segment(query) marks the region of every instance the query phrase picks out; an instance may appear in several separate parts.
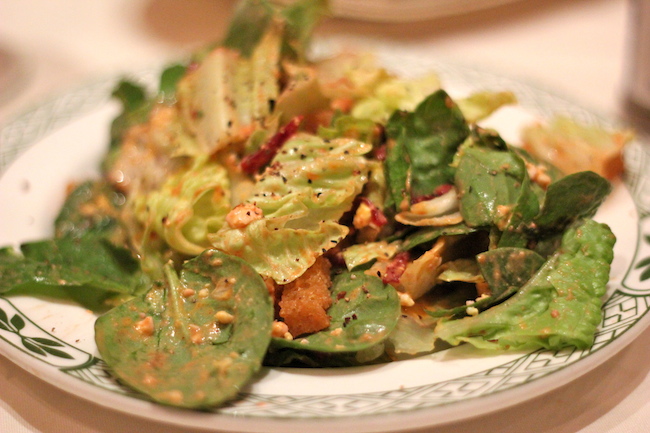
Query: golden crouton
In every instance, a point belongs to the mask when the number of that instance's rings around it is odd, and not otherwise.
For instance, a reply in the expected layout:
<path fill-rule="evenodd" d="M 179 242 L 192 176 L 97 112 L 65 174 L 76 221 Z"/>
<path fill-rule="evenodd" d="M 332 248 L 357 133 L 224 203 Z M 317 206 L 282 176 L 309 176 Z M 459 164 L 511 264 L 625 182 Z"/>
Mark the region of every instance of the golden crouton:
<path fill-rule="evenodd" d="M 331 285 L 330 272 L 331 264 L 326 258 L 320 257 L 304 274 L 292 282 L 283 286 L 280 303 L 280 316 L 288 326 L 290 334 L 295 337 L 300 335 L 319 331 L 329 326 L 330 318 L 326 313 L 332 302 L 329 289 Z"/>

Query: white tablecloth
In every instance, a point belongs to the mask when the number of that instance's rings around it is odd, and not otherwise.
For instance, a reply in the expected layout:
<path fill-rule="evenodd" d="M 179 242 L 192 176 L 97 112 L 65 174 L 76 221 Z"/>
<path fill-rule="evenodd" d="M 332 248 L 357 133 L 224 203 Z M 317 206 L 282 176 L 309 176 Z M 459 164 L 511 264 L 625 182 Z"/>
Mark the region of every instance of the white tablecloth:
<path fill-rule="evenodd" d="M 628 39 L 628 3 L 624 0 L 526 0 L 483 11 L 414 23 L 376 23 L 337 19 L 330 20 L 318 30 L 318 37 L 347 34 L 419 44 L 437 58 L 511 76 L 556 93 L 604 115 L 618 118 L 624 89 Z M 232 0 L 58 0 L 0 0 L 0 47 L 12 50 L 19 62 L 10 64 L 0 57 L 0 74 L 8 70 L 0 84 L 0 123 L 38 103 L 42 98 L 62 92 L 87 80 L 162 63 L 221 35 L 233 6 Z M 454 433 L 468 432 L 591 433 L 647 433 L 650 428 L 650 334 L 648 330 L 629 347 L 595 370 L 550 393 L 499 412 L 427 431 Z M 189 431 L 109 411 L 57 389 L 28 374 L 8 360 L 0 357 L 0 433 L 185 432 Z"/>

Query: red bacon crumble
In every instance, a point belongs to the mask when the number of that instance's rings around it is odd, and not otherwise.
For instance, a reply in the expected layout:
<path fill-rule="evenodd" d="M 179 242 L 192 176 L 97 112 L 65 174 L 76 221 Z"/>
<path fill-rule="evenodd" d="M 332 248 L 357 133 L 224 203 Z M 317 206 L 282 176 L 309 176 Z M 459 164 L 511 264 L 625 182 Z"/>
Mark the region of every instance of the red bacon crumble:
<path fill-rule="evenodd" d="M 442 184 L 435 188 L 434 192 L 430 194 L 423 195 L 415 197 L 412 197 L 411 202 L 413 204 L 433 199 L 434 198 L 439 197 L 445 194 L 451 190 L 453 186 L 452 184 Z"/>
<path fill-rule="evenodd" d="M 370 209 L 371 215 L 371 219 L 370 224 L 376 228 L 380 228 L 387 224 L 388 220 L 382 210 L 366 197 L 361 197 L 361 201 Z"/>
<path fill-rule="evenodd" d="M 283 144 L 297 132 L 305 116 L 296 116 L 285 125 L 256 151 L 244 157 L 241 162 L 241 169 L 248 174 L 253 174 L 257 173 L 271 161 Z"/>
<path fill-rule="evenodd" d="M 385 284 L 391 284 L 398 283 L 401 276 L 403 274 L 410 259 L 410 255 L 408 251 L 404 251 L 397 254 L 391 261 L 388 265 L 382 279 Z"/>

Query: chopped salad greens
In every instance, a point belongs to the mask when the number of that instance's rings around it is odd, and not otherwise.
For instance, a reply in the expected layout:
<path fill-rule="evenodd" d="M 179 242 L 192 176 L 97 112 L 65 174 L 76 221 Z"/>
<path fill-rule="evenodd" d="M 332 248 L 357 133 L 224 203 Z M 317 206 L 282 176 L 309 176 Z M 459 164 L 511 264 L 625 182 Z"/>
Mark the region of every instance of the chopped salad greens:
<path fill-rule="evenodd" d="M 189 62 L 165 69 L 156 93 L 128 79 L 117 84 L 113 95 L 123 106 L 110 129 L 110 146 L 102 163 L 102 176 L 74 186 L 55 221 L 55 238 L 0 250 L 0 293 L 68 298 L 100 314 L 95 327 L 97 349 L 117 379 L 163 404 L 189 408 L 210 408 L 234 398 L 263 366 L 333 367 L 396 361 L 465 343 L 487 350 L 589 348 L 601 318 L 601 300 L 608 282 L 615 238 L 608 227 L 591 219 L 611 189 L 610 181 L 590 170 L 567 173 L 504 140 L 496 131 L 480 127 L 480 122 L 504 105 L 517 103 L 512 92 L 482 91 L 460 99 L 447 94 L 435 74 L 410 79 L 400 78 L 378 65 L 368 53 L 347 52 L 314 61 L 308 54 L 310 35 L 327 8 L 325 1 L 300 1 L 282 9 L 264 0 L 241 1 L 224 40 L 196 53 Z"/>

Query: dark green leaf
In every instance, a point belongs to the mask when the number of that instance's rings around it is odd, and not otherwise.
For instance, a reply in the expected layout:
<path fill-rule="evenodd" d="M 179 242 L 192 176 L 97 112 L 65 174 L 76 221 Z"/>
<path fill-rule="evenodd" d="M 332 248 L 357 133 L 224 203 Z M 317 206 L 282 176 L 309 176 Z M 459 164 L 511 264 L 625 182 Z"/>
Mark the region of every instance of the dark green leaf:
<path fill-rule="evenodd" d="M 203 408 L 217 405 L 236 396 L 240 389 L 259 369 L 270 340 L 273 317 L 273 307 L 265 284 L 255 270 L 242 260 L 215 250 L 208 250 L 195 258 L 185 263 L 179 278 L 170 264 L 165 266 L 166 281 L 161 285 L 154 286 L 147 294 L 119 306 L 99 318 L 95 325 L 96 341 L 100 354 L 118 378 L 160 403 L 182 407 Z M 232 317 L 232 323 L 220 317 Z"/>
<path fill-rule="evenodd" d="M 122 112 L 112 121 L 110 129 L 110 144 L 111 149 L 119 145 L 125 132 L 131 127 L 138 124 L 144 123 L 147 119 L 152 105 L 143 87 L 133 82 L 126 80 L 122 80 L 117 85 L 112 94 L 114 98 L 121 102 L 122 106 Z"/>
<path fill-rule="evenodd" d="M 418 105 L 413 113 L 395 112 L 386 125 L 387 136 L 396 142 L 395 146 L 389 148 L 386 162 L 387 176 L 395 204 L 399 206 L 403 197 L 402 190 L 408 187 L 406 199 L 432 195 L 439 186 L 453 182 L 454 170 L 450 165 L 458 147 L 469 135 L 469 128 L 459 108 L 444 90 L 438 90 Z M 408 181 L 399 185 L 404 176 L 404 163 L 408 163 L 410 174 Z M 397 151 L 395 155 L 390 154 Z"/>
<path fill-rule="evenodd" d="M 648 257 L 640 261 L 635 265 L 635 269 L 638 269 L 650 265 L 650 257 Z"/>
<path fill-rule="evenodd" d="M 505 301 L 488 309 L 473 317 L 466 317 L 456 320 L 444 320 L 438 323 L 435 330 L 437 336 L 453 345 L 468 342 L 480 348 L 513 350 L 537 348 L 556 350 L 569 346 L 585 349 L 593 345 L 595 332 L 602 319 L 602 297 L 606 292 L 615 238 L 608 226 L 587 219 L 580 226 L 568 228 L 563 237 L 562 245 L 555 253 L 523 287 Z"/>
<path fill-rule="evenodd" d="M 648 279 L 650 279 L 650 268 L 648 268 L 644 271 L 643 271 L 640 277 L 640 281 L 644 281 Z"/>
<path fill-rule="evenodd" d="M 327 313 L 332 317 L 328 328 L 313 334 L 293 340 L 288 340 L 281 338 L 273 338 L 274 347 L 288 347 L 296 349 L 324 352 L 356 352 L 373 346 L 383 341 L 396 325 L 401 310 L 397 293 L 393 287 L 384 285 L 380 278 L 367 275 L 363 272 L 342 273 L 334 279 L 331 291 L 333 303 Z"/>
<path fill-rule="evenodd" d="M 457 170 L 455 176 L 455 183 L 459 191 L 461 212 L 466 223 L 471 227 L 488 227 L 493 225 L 499 227 L 505 227 L 511 210 L 515 208 L 520 198 L 522 191 L 522 186 L 527 178 L 527 172 L 524 162 L 517 155 L 506 148 L 482 145 L 478 140 L 470 145 L 466 145 L 461 150 Z"/>
<path fill-rule="evenodd" d="M 412 249 L 420 245 L 431 243 L 441 236 L 469 234 L 475 232 L 477 229 L 469 227 L 463 223 L 460 223 L 455 225 L 449 226 L 437 227 L 431 226 L 422 228 L 406 236 L 400 248 L 404 251 Z"/>
<path fill-rule="evenodd" d="M 1 308 L 0 309 L 0 324 L 4 323 L 7 324 L 8 324 L 8 317 L 5 311 Z M 0 250 L 0 257 L 3 250 L 1 248 Z"/>
<path fill-rule="evenodd" d="M 530 223 L 539 211 L 539 202 L 538 197 L 535 193 L 528 176 L 525 176 L 522 182 L 519 197 L 514 205 L 510 218 L 498 242 L 498 247 L 518 247 L 523 248 L 528 245 L 529 238 L 529 234 L 526 229 Z"/>
<path fill-rule="evenodd" d="M 67 353 L 60 350 L 54 349 L 48 346 L 46 346 L 40 345 L 41 349 L 53 356 L 54 356 L 65 359 L 74 359 L 74 357 Z"/>
<path fill-rule="evenodd" d="M 37 342 L 40 346 L 59 347 L 64 347 L 64 345 L 56 341 L 50 339 L 38 337 L 32 337 L 31 340 Z"/>
<path fill-rule="evenodd" d="M 164 101 L 174 101 L 176 93 L 176 87 L 181 78 L 185 75 L 187 69 L 185 65 L 181 64 L 176 64 L 168 67 L 161 73 L 159 88 L 160 98 Z"/>
<path fill-rule="evenodd" d="M 523 248 L 504 247 L 487 251 L 477 255 L 477 262 L 484 278 L 489 287 L 491 295 L 478 299 L 469 305 L 479 311 L 482 311 L 509 298 L 527 282 L 539 269 L 544 264 L 545 259 L 534 251 Z M 468 304 L 448 309 L 427 311 L 432 317 L 461 317 L 467 315 Z"/>
<path fill-rule="evenodd" d="M 585 171 L 569 175 L 549 185 L 540 213 L 533 221 L 539 231 L 561 232 L 576 221 L 593 216 L 600 205 L 611 191 L 612 186 L 606 179 L 591 171 Z"/>
<path fill-rule="evenodd" d="M 245 0 L 238 3 L 231 18 L 229 27 L 222 43 L 225 47 L 239 51 L 245 58 L 250 56 L 267 30 L 274 15 L 274 9 L 268 1 L 260 0 Z"/>
<path fill-rule="evenodd" d="M 478 255 L 477 260 L 482 273 L 494 297 L 498 300 L 502 299 L 502 294 L 521 287 L 535 274 L 544 263 L 545 259 L 541 256 L 533 251 L 523 248 L 498 248 L 493 250 L 487 251 Z"/>
<path fill-rule="evenodd" d="M 77 186 L 67 197 L 55 221 L 55 237 L 69 237 L 80 238 L 88 233 L 102 235 L 112 239 L 116 242 L 123 242 L 124 235 L 122 232 L 118 218 L 118 212 L 125 200 L 124 196 L 116 191 L 103 181 L 86 181 Z"/>
<path fill-rule="evenodd" d="M 0 281 L 0 293 L 31 295 L 73 300 L 93 310 L 100 311 L 107 307 L 106 302 L 120 296 L 136 293 L 147 281 L 146 276 L 140 271 L 138 261 L 133 258 L 129 251 L 115 246 L 98 236 L 86 236 L 79 238 L 66 237 L 52 240 L 27 243 L 21 247 L 22 255 L 10 248 L 0 249 L 0 272 L 3 277 Z"/>
<path fill-rule="evenodd" d="M 16 314 L 10 319 L 11 323 L 17 331 L 18 331 L 22 330 L 25 326 L 25 321 L 20 316 Z"/>
<path fill-rule="evenodd" d="M 321 0 L 299 0 L 286 7 L 279 9 L 270 2 L 263 0 L 244 0 L 238 4 L 235 10 L 225 37 L 222 43 L 225 47 L 239 51 L 245 58 L 250 56 L 274 21 L 282 21 L 284 26 L 283 30 L 282 57 L 302 61 L 306 58 L 305 50 L 316 25 L 327 11 L 327 1 Z"/>
<path fill-rule="evenodd" d="M 38 346 L 30 342 L 23 338 L 22 342 L 23 346 L 30 351 L 37 354 L 42 356 L 46 356 L 47 354 L 45 351 Z"/>

